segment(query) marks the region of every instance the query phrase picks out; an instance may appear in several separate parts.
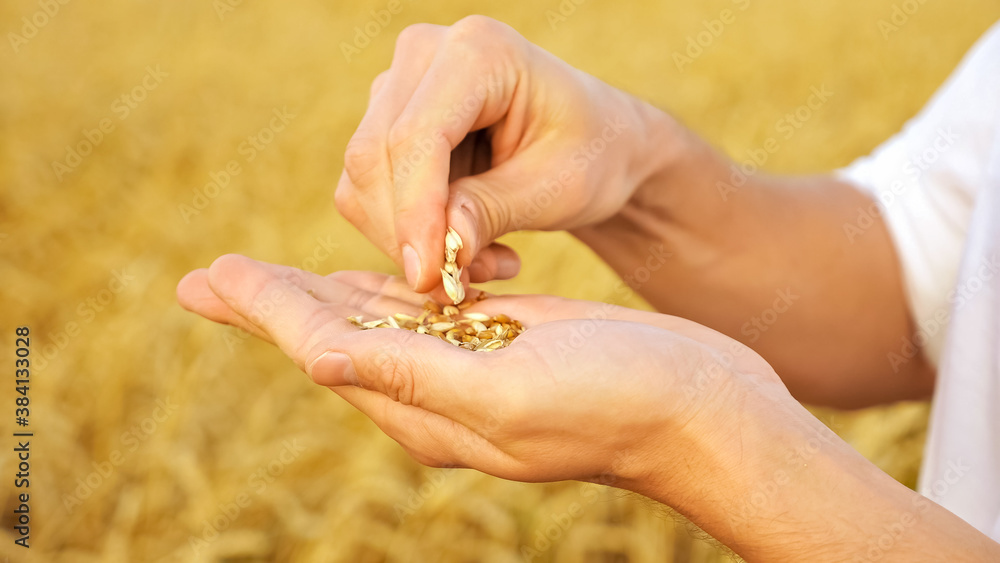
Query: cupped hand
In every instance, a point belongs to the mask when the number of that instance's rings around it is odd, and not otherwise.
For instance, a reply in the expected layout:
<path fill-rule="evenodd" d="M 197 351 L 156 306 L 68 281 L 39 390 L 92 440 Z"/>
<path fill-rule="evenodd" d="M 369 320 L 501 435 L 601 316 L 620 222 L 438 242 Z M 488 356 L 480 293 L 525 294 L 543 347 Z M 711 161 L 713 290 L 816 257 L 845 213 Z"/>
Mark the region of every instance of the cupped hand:
<path fill-rule="evenodd" d="M 424 24 L 411 26 L 400 32 L 391 66 L 373 81 L 368 109 L 346 149 L 344 170 L 336 192 L 336 204 L 343 215 L 403 268 L 411 287 L 422 293 L 439 288 L 446 226 L 454 227 L 466 243 L 458 258 L 458 266 L 467 266 L 465 280 L 477 282 L 514 276 L 520 267 L 515 251 L 493 241 L 504 233 L 522 229 L 557 230 L 577 228 L 603 221 L 620 211 L 639 183 L 652 173 L 656 154 L 668 153 L 664 140 L 654 138 L 652 123 L 668 118 L 660 111 L 572 67 L 527 41 L 510 27 L 483 16 L 471 16 L 449 27 Z"/>
<path fill-rule="evenodd" d="M 178 286 L 178 299 L 184 307 L 214 321 L 237 326 L 275 344 L 318 384 L 327 386 L 363 412 L 418 460 L 428 465 L 470 467 L 504 478 L 526 481 L 581 480 L 613 480 L 623 486 L 645 478 L 653 462 L 661 473 L 663 447 L 677 451 L 677 479 L 692 472 L 691 452 L 704 450 L 704 437 L 726 426 L 748 393 L 788 395 L 770 367 L 753 352 L 719 333 L 682 319 L 603 304 L 545 296 L 494 296 L 477 303 L 469 311 L 510 315 L 528 327 L 509 347 L 491 352 L 470 352 L 433 337 L 396 329 L 361 330 L 345 319 L 356 314 L 370 320 L 396 313 L 418 314 L 425 298 L 413 292 L 403 280 L 370 272 L 339 272 L 325 277 L 292 268 L 261 263 L 239 255 L 227 255 L 185 277 Z"/>

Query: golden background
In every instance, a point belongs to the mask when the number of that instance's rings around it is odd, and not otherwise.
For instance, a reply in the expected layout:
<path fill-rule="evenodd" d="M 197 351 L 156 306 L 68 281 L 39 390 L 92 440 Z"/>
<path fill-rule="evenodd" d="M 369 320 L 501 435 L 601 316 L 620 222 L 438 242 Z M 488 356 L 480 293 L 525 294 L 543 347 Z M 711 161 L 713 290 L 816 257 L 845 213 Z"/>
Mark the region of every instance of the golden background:
<path fill-rule="evenodd" d="M 835 93 L 766 164 L 774 172 L 827 171 L 871 150 L 919 109 L 977 37 L 1000 16 L 1000 5 L 990 0 L 793 2 L 773 0 L 651 1 L 433 2 L 405 0 L 384 27 L 371 12 L 386 9 L 388 1 L 340 2 L 135 1 L 69 2 L 48 18 L 36 0 L 5 0 L 0 6 L 0 215 L 0 257 L 3 366 L 13 364 L 14 327 L 29 326 L 32 337 L 31 431 L 31 550 L 12 545 L 14 382 L 5 377 L 1 397 L 3 511 L 0 554 L 14 561 L 94 562 L 155 561 L 522 561 L 522 547 L 540 551 L 534 562 L 726 561 L 711 544 L 696 539 L 650 502 L 610 489 L 575 483 L 532 485 L 507 482 L 470 471 L 429 470 L 414 463 L 372 424 L 327 390 L 311 385 L 276 349 L 181 311 L 174 301 L 174 286 L 184 273 L 230 251 L 326 273 L 340 269 L 399 270 L 338 215 L 331 203 L 345 144 L 365 109 L 370 80 L 389 64 L 395 35 L 410 22 L 451 23 L 472 12 L 495 16 L 570 63 L 670 110 L 703 135 L 740 159 L 775 133 L 775 122 L 807 100 L 813 85 Z M 522 233 L 506 237 L 525 259 L 519 278 L 492 286 L 495 291 L 551 293 L 594 300 L 613 300 L 613 273 L 567 234 Z M 822 413 L 837 431 L 895 477 L 913 485 L 919 460 L 927 407 L 909 405 L 852 414 Z M 736 18 L 681 72 L 672 57 L 727 7 Z M 295 117 L 250 162 L 239 146 L 284 108 Z M 76 166 L 57 174 L 52 166 L 104 121 L 114 126 Z M 242 170 L 218 193 L 195 195 L 234 158 Z M 348 63 L 340 48 L 367 25 L 378 33 Z M 920 8 L 886 38 L 877 22 L 891 19 L 894 5 Z M 576 501 L 584 510 L 565 528 L 567 506 Z M 124 117 L 121 95 L 141 97 Z M 185 217 L 180 204 L 204 207 Z M 45 25 L 23 29 L 33 16 Z M 146 79 L 148 67 L 166 74 Z M 566 21 L 549 20 L 561 10 Z"/>

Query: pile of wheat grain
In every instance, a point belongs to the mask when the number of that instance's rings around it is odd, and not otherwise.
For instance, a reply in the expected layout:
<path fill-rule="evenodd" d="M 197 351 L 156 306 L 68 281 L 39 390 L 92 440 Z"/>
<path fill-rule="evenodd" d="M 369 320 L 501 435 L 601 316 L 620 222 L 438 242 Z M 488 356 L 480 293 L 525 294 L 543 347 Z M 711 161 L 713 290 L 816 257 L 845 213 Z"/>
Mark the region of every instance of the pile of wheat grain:
<path fill-rule="evenodd" d="M 35 0 L 0 2 L 0 130 L 0 289 L 2 362 L 11 359 L 14 327 L 27 324 L 33 333 L 31 550 L 12 549 L 11 456 L 0 456 L 0 554 L 15 562 L 230 561 L 328 562 L 403 561 L 723 561 L 726 554 L 691 536 L 650 502 L 596 485 L 511 483 L 466 470 L 429 470 L 414 463 L 374 426 L 327 390 L 314 386 L 272 347 L 180 311 L 173 298 L 174 284 L 184 273 L 230 251 L 323 273 L 343 268 L 399 272 L 333 210 L 332 199 L 346 142 L 365 109 L 370 80 L 389 63 L 395 34 L 410 21 L 449 23 L 473 10 L 503 19 L 559 57 L 671 110 L 719 146 L 741 158 L 775 134 L 775 123 L 807 100 L 811 87 L 825 86 L 835 94 L 764 164 L 768 170 L 807 172 L 842 165 L 878 144 L 921 106 L 966 49 L 1000 12 L 996 2 L 973 0 L 958 10 L 946 3 L 926 3 L 886 38 L 877 23 L 892 16 L 894 0 L 798 3 L 769 0 L 692 2 L 384 2 L 203 2 L 199 1 L 67 3 L 48 16 Z M 639 298 L 616 291 L 616 277 L 566 234 L 522 233 L 504 239 L 521 253 L 525 266 L 517 279 L 488 285 L 490 292 L 539 292 L 644 307 Z M 888 471 L 912 485 L 919 460 L 925 407 L 907 405 L 852 414 L 823 413 L 835 428 Z M 0 429 L 11 435 L 13 384 L 0 389 Z M 736 17 L 718 37 L 703 31 L 727 7 Z M 691 41 L 706 43 L 688 65 L 676 63 Z M 7 33 L 32 35 L 15 49 Z"/>

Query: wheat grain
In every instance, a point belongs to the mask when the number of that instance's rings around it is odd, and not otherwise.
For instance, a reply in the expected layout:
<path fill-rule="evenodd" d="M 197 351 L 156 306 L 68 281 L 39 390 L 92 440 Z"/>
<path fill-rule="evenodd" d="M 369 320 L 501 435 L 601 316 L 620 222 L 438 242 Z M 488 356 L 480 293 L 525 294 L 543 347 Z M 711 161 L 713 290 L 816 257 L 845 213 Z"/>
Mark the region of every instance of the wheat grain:
<path fill-rule="evenodd" d="M 444 252 L 445 254 L 445 266 L 441 269 L 442 283 L 446 293 L 455 305 L 459 304 L 465 300 L 465 293 L 464 286 L 461 281 L 461 276 L 462 270 L 457 264 L 457 252 L 464 246 L 461 238 L 455 230 L 449 226 L 446 235 Z"/>
<path fill-rule="evenodd" d="M 522 324 L 503 314 L 492 316 L 477 312 L 465 313 L 457 307 L 451 305 L 443 307 L 432 301 L 426 301 L 424 305 L 424 311 L 417 317 L 399 313 L 380 319 L 365 321 L 361 315 L 348 317 L 352 324 L 364 330 L 378 328 L 394 328 L 407 330 L 436 337 L 458 347 L 475 351 L 494 351 L 510 345 L 513 340 L 525 330 Z M 485 294 L 480 293 L 474 301 L 485 299 Z"/>

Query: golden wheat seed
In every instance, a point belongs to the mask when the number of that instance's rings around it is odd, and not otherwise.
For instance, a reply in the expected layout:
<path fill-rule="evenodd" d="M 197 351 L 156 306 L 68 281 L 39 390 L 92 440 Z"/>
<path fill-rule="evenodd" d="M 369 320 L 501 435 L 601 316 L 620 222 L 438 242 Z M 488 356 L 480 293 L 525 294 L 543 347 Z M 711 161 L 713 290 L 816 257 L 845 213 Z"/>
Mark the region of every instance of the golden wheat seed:
<path fill-rule="evenodd" d="M 465 293 L 463 284 L 451 274 L 442 269 L 441 271 L 444 288 L 446 293 L 453 303 L 457 304 L 463 301 L 465 297 Z"/>
<path fill-rule="evenodd" d="M 461 238 L 455 230 L 450 226 L 449 226 L 447 230 L 446 237 L 446 244 L 447 246 L 456 250 L 463 248 L 463 242 Z"/>

